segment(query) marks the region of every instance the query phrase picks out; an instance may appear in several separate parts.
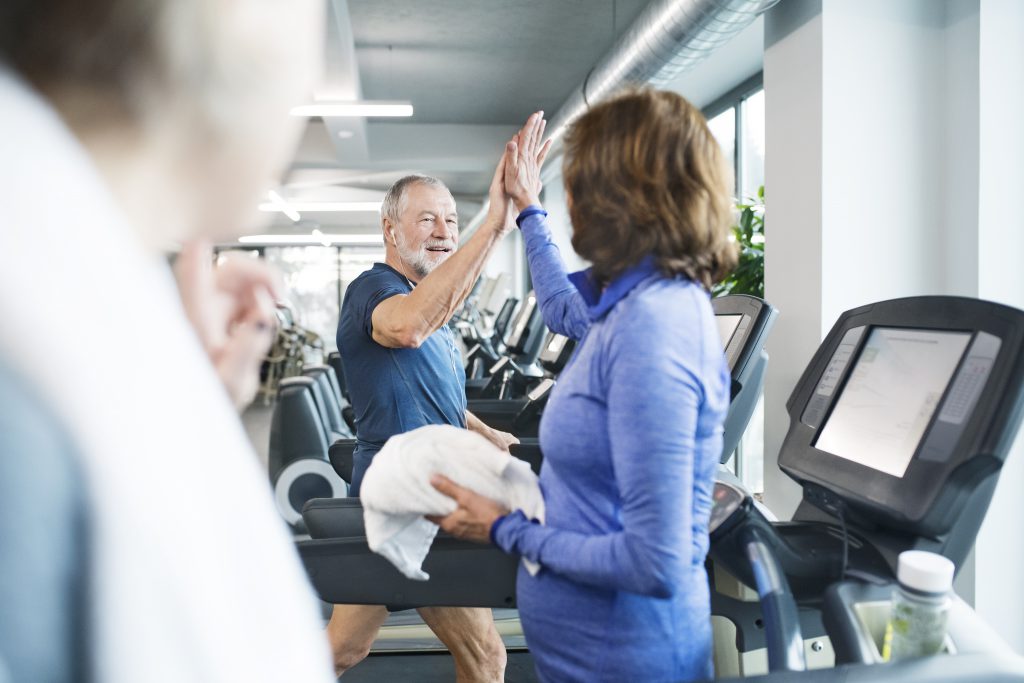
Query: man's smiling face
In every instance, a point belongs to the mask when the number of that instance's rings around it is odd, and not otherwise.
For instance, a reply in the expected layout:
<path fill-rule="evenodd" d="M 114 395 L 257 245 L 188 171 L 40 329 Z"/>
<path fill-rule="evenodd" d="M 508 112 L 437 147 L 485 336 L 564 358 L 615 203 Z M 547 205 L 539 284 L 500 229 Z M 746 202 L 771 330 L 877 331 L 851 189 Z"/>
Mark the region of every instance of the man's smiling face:
<path fill-rule="evenodd" d="M 451 255 L 458 247 L 458 218 L 454 199 L 446 188 L 416 182 L 406 190 L 399 222 L 393 229 L 397 243 L 397 249 L 403 263 L 422 279 Z"/>

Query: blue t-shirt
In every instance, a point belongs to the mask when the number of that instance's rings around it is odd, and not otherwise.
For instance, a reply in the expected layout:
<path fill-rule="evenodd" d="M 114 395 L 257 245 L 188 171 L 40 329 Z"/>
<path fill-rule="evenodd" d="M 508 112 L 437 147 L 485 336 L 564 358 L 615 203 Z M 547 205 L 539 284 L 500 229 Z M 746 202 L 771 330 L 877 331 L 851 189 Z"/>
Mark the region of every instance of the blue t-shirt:
<path fill-rule="evenodd" d="M 384 263 L 375 263 L 371 269 L 362 273 L 348 286 L 343 303 L 337 334 L 337 344 L 344 368 L 356 421 L 357 445 L 354 456 L 355 465 L 350 495 L 357 496 L 362 476 L 375 454 L 390 437 L 427 425 L 447 424 L 466 428 L 465 372 L 451 329 L 445 325 L 429 337 L 416 349 L 386 348 L 372 338 L 372 314 L 377 305 L 390 297 L 412 292 L 412 284 L 400 273 Z"/>

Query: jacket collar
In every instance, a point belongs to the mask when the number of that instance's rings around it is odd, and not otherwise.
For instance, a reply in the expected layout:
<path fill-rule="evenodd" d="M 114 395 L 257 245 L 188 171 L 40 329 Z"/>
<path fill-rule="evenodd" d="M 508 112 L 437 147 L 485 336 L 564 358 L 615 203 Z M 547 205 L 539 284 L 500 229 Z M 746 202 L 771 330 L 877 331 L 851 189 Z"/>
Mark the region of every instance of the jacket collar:
<path fill-rule="evenodd" d="M 568 275 L 569 280 L 579 291 L 588 309 L 591 320 L 596 320 L 602 317 L 624 298 L 642 281 L 657 271 L 653 255 L 647 255 L 637 264 L 627 269 L 602 290 L 594 276 L 592 268 L 572 273 Z"/>

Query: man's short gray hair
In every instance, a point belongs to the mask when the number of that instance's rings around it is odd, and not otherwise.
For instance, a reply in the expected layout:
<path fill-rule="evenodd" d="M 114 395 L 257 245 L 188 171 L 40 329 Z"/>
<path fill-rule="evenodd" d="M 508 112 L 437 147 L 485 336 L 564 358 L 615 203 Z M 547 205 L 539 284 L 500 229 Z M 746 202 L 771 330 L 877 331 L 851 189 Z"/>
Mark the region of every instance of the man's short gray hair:
<path fill-rule="evenodd" d="M 412 185 L 421 184 L 442 188 L 451 194 L 445 183 L 436 177 L 417 174 L 412 174 L 403 177 L 394 183 L 387 192 L 383 200 L 380 210 L 383 228 L 383 220 L 388 219 L 394 224 L 398 223 L 400 215 L 406 207 L 408 190 Z"/>

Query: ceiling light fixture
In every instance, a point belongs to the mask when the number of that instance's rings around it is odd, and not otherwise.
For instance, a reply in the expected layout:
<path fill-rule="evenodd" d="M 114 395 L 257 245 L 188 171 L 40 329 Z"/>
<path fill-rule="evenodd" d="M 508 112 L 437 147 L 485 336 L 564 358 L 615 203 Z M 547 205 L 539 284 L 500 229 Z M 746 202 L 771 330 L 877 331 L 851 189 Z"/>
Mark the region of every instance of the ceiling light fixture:
<path fill-rule="evenodd" d="M 297 210 L 292 207 L 276 192 L 272 190 L 267 193 L 270 200 L 270 206 L 273 206 L 275 211 L 279 211 L 283 213 L 294 222 L 298 222 L 301 218 Z"/>
<path fill-rule="evenodd" d="M 382 202 L 378 201 L 364 202 L 289 202 L 286 207 L 295 211 L 306 212 L 379 212 Z M 274 202 L 259 204 L 259 210 L 267 212 L 284 211 L 281 204 Z"/>
<path fill-rule="evenodd" d="M 323 233 L 315 229 L 312 234 L 277 234 L 251 235 L 240 237 L 238 241 L 244 244 L 288 244 L 303 245 L 308 244 L 312 245 L 321 244 L 325 246 L 340 245 L 375 245 L 383 243 L 383 236 L 379 234 L 354 234 L 350 235 L 328 234 Z"/>
<path fill-rule="evenodd" d="M 413 116 L 413 107 L 411 103 L 406 101 L 365 101 L 323 102 L 293 107 L 290 112 L 292 116 L 307 117 L 408 117 Z"/>

